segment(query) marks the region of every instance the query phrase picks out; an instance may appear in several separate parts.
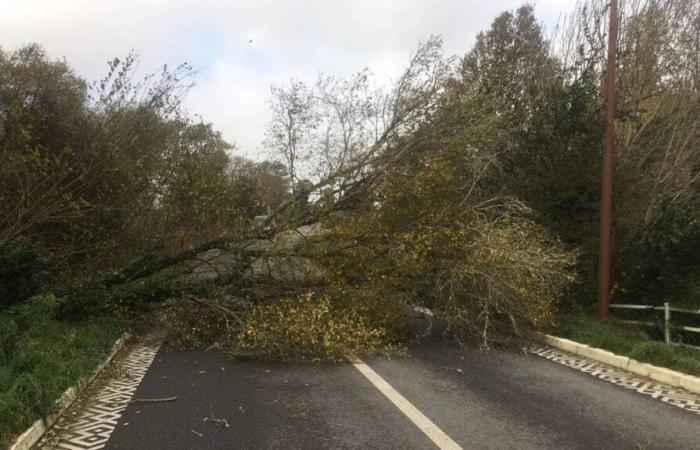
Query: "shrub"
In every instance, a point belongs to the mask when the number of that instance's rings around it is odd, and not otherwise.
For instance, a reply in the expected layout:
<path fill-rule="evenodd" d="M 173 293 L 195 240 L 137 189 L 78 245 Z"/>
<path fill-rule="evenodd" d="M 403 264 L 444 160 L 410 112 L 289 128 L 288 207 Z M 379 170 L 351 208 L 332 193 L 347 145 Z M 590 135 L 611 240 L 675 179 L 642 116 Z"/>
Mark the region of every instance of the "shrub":
<path fill-rule="evenodd" d="M 58 306 L 58 302 L 53 294 L 34 296 L 21 304 L 17 305 L 10 310 L 11 315 L 21 329 L 29 328 L 34 326 L 38 326 L 55 318 Z"/>
<path fill-rule="evenodd" d="M 59 290 L 60 302 L 58 316 L 62 319 L 77 319 L 112 314 L 116 311 L 124 310 L 137 311 L 148 305 L 164 300 L 174 294 L 178 289 L 175 279 L 177 272 L 176 268 L 169 268 L 151 275 L 119 284 L 111 285 L 101 281 L 93 281 L 73 284 Z"/>
<path fill-rule="evenodd" d="M 16 322 L 7 316 L 0 316 L 0 358 L 5 357 L 14 353 L 17 347 L 19 339 L 19 329 Z"/>
<path fill-rule="evenodd" d="M 35 294 L 39 286 L 38 277 L 41 268 L 37 255 L 31 246 L 17 246 L 15 247 L 4 247 L 0 248 L 0 307 L 15 304 Z"/>
<path fill-rule="evenodd" d="M 618 252 L 617 260 L 619 269 L 618 280 L 614 294 L 617 301 L 625 303 L 650 304 L 660 305 L 667 302 L 696 309 L 700 303 L 700 283 L 697 276 L 700 271 L 700 222 L 696 217 L 698 208 L 674 208 L 668 207 L 653 229 L 648 231 L 649 235 L 646 239 L 629 238 Z"/>
<path fill-rule="evenodd" d="M 77 319 L 87 317 L 92 317 L 104 314 L 105 310 L 105 300 L 108 290 L 103 284 L 96 282 L 83 282 L 65 286 L 57 291 L 60 300 L 57 314 L 59 319 Z"/>
<path fill-rule="evenodd" d="M 0 357 L 10 357 L 15 354 L 18 348 L 22 335 L 33 328 L 44 326 L 53 320 L 55 316 L 58 304 L 55 297 L 50 294 L 33 297 L 22 303 L 13 306 L 4 313 L 0 315 Z"/>

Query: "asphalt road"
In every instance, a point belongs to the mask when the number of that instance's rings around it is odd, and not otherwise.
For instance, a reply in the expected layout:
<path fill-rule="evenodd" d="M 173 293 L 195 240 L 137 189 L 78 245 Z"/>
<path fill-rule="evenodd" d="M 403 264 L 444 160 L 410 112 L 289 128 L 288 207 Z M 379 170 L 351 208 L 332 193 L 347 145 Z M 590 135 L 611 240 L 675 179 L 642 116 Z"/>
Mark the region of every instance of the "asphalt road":
<path fill-rule="evenodd" d="M 438 448 L 430 438 L 352 364 L 266 364 L 230 359 L 218 352 L 168 352 L 160 351 L 138 389 L 134 398 L 178 397 L 176 401 L 150 404 L 130 404 L 105 448 L 112 449 L 321 449 L 329 448 L 424 449 Z M 366 360 L 367 365 L 435 426 L 463 449 L 700 449 L 700 416 L 539 357 L 512 351 L 493 351 L 485 355 L 477 350 L 465 350 L 446 343 L 434 342 L 411 349 L 409 358 Z"/>

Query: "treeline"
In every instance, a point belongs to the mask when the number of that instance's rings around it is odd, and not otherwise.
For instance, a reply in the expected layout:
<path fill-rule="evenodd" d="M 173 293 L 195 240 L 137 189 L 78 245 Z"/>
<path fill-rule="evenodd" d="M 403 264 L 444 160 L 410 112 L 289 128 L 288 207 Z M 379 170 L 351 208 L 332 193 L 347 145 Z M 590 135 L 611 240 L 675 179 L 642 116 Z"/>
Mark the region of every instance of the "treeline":
<path fill-rule="evenodd" d="M 227 322 L 224 332 L 248 352 L 281 355 L 287 343 L 308 358 L 306 342 L 315 341 L 320 352 L 329 350 L 323 342 L 352 342 L 357 350 L 403 340 L 407 308 L 428 306 L 459 336 L 504 341 L 550 325 L 558 309 L 593 305 L 596 261 L 607 26 L 607 2 L 588 0 L 547 36 L 529 6 L 499 15 L 464 56 L 445 58 L 439 37 L 420 44 L 402 75 L 387 89 L 374 89 L 368 69 L 346 78 L 322 76 L 313 84 L 295 80 L 272 89 L 271 116 L 264 142 L 277 162 L 256 163 L 228 157 L 231 148 L 210 125 L 189 120 L 179 106 L 192 78 L 187 65 L 133 82 L 134 58 L 113 61 L 106 79 L 90 86 L 73 74 L 64 62 L 49 61 L 35 45 L 0 57 L 0 249 L 0 286 L 7 290 L 30 289 L 34 267 L 47 280 L 84 276 L 119 267 L 147 253 L 167 255 L 214 239 L 251 233 L 253 216 L 272 213 L 266 226 L 280 229 L 321 221 L 324 237 L 312 250 L 332 275 L 323 286 L 302 287 L 278 306 L 243 301 L 236 328 Z M 614 209 L 614 300 L 698 302 L 700 261 L 699 195 L 700 191 L 700 5 L 694 0 L 641 0 L 623 2 L 620 20 Z M 302 318 L 318 317 L 317 328 L 288 316 L 292 310 Z M 352 350 L 342 346 L 332 350 L 337 354 Z M 337 326 L 349 333 L 344 341 Z"/>
<path fill-rule="evenodd" d="M 105 274 L 149 253 L 167 255 L 236 230 L 287 198 L 289 189 L 284 169 L 279 163 L 257 163 L 232 155 L 233 149 L 210 124 L 190 119 L 180 105 L 192 82 L 192 70 L 186 65 L 160 71 L 135 82 L 136 57 L 110 61 L 106 78 L 91 84 L 78 77 L 66 62 L 49 59 L 39 45 L 29 45 L 12 52 L 0 51 L 0 304 L 12 303 L 35 293 L 42 283 L 49 285 Z"/>
<path fill-rule="evenodd" d="M 533 210 L 525 216 L 563 242 L 567 248 L 577 254 L 576 284 L 564 297 L 588 308 L 594 298 L 600 185 L 608 6 L 604 0 L 584 1 L 547 36 L 529 5 L 497 16 L 490 29 L 478 35 L 474 47 L 458 59 L 443 57 L 437 37 L 421 46 L 404 74 L 389 91 L 373 91 L 367 70 L 345 80 L 321 76 L 316 83 L 293 82 L 273 89 L 273 120 L 268 128 L 268 144 L 285 160 L 289 177 L 325 180 L 329 173 L 339 173 L 325 189 L 344 201 L 357 203 L 358 197 L 342 199 L 349 185 L 362 186 L 366 201 L 377 206 L 401 195 L 392 231 L 410 228 L 430 213 L 430 209 L 442 204 L 441 226 L 456 227 L 453 215 L 468 206 L 467 194 L 486 202 L 509 198 Z M 638 0 L 622 2 L 619 24 L 614 212 L 614 297 L 616 301 L 698 303 L 700 266 L 698 210 L 700 170 L 700 4 L 691 0 Z M 402 164 L 404 172 L 396 173 L 392 190 L 379 187 Z M 392 162 L 390 167 L 368 156 L 378 153 Z M 377 229 L 373 219 L 368 228 Z"/>

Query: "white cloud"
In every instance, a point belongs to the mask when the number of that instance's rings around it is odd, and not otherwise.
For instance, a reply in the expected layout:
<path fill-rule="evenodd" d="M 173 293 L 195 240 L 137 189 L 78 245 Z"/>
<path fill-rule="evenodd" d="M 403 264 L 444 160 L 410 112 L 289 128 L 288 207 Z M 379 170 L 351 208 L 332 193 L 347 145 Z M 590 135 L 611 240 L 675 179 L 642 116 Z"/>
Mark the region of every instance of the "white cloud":
<path fill-rule="evenodd" d="M 187 61 L 200 69 L 196 85 L 187 100 L 189 112 L 201 114 L 249 156 L 256 156 L 268 116 L 267 101 L 271 82 L 283 83 L 291 77 L 312 80 L 320 73 L 351 73 L 368 66 L 381 84 L 397 76 L 417 43 L 432 34 L 442 35 L 447 54 L 462 54 L 468 49 L 477 33 L 487 28 L 498 12 L 516 8 L 524 2 L 517 0 L 486 1 L 480 0 L 405 0 L 401 1 L 359 0 L 244 1 L 188 0 L 173 1 L 161 0 L 0 0 L 0 46 L 9 50 L 28 42 L 39 42 L 52 57 L 65 57 L 78 73 L 90 80 L 104 75 L 107 60 L 125 55 L 132 49 L 140 53 L 144 71 L 151 71 L 165 63 L 172 65 Z M 551 27 L 559 15 L 572 9 L 576 0 L 541 0 L 535 4 L 538 18 Z"/>

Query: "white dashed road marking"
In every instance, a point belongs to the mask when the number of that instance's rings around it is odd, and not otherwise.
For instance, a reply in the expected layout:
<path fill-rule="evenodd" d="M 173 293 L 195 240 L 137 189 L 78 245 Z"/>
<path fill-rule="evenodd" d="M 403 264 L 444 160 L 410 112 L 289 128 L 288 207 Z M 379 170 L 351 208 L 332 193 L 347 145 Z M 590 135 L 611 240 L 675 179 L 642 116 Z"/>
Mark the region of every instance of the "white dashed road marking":
<path fill-rule="evenodd" d="M 430 439 L 441 449 L 446 450 L 462 450 L 462 448 L 422 413 L 369 366 L 359 359 L 356 359 L 351 361 L 356 369 L 361 373 L 388 399 L 408 418 Z"/>

